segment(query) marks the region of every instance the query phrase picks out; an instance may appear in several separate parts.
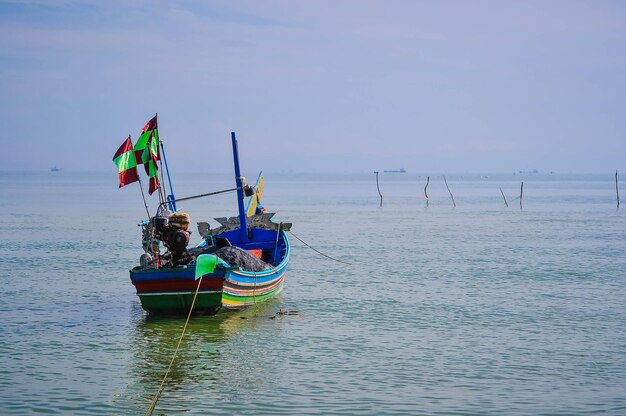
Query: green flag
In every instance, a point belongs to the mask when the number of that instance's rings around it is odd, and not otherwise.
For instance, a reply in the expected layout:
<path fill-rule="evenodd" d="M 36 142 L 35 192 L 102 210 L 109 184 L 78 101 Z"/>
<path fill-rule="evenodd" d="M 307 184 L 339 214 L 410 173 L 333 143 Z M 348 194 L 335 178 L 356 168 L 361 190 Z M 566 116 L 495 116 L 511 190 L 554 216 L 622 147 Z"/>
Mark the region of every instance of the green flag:
<path fill-rule="evenodd" d="M 159 141 L 157 116 L 156 115 L 151 119 L 149 120 L 143 128 L 141 134 L 134 147 L 137 165 L 138 164 L 147 162 L 142 161 L 142 156 L 146 147 L 147 147 L 148 143 L 151 138 L 156 138 L 157 148 L 156 154 L 157 156 L 157 160 L 160 160 L 160 157 L 158 149 L 158 141 Z"/>
<path fill-rule="evenodd" d="M 149 195 L 153 194 L 160 186 L 158 178 L 158 165 L 157 163 L 160 159 L 159 144 L 158 125 L 157 114 L 143 126 L 142 132 L 133 149 L 136 164 L 143 164 L 147 175 L 149 176 Z"/>
<path fill-rule="evenodd" d="M 113 162 L 117 165 L 120 184 L 119 185 L 120 188 L 126 185 L 139 180 L 136 165 L 136 158 L 133 152 L 133 147 L 130 135 L 129 136 L 116 152 L 113 158 Z"/>
<path fill-rule="evenodd" d="M 160 186 L 158 178 L 158 139 L 153 136 L 148 139 L 147 144 L 142 153 L 141 160 L 149 177 L 149 194 L 152 195 Z"/>

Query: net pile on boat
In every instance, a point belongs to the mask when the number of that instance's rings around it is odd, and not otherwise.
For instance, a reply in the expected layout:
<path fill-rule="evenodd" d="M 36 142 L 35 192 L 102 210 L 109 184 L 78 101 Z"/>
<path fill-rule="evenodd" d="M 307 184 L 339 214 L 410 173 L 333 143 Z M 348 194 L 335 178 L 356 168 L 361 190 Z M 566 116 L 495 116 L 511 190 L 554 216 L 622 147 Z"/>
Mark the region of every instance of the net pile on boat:
<path fill-rule="evenodd" d="M 270 269 L 267 263 L 264 262 L 249 252 L 238 247 L 228 246 L 230 247 L 223 247 L 214 252 L 215 255 L 223 260 L 231 266 L 243 268 L 243 270 L 257 272 Z"/>
<path fill-rule="evenodd" d="M 227 246 L 216 249 L 213 245 L 209 247 L 200 247 L 188 249 L 183 255 L 183 260 L 184 264 L 188 264 L 194 262 L 197 257 L 201 254 L 213 254 L 221 259 L 231 267 L 239 267 L 244 270 L 248 271 L 257 272 L 267 270 L 271 268 L 268 264 L 264 262 L 257 257 L 246 250 L 232 246 Z"/>

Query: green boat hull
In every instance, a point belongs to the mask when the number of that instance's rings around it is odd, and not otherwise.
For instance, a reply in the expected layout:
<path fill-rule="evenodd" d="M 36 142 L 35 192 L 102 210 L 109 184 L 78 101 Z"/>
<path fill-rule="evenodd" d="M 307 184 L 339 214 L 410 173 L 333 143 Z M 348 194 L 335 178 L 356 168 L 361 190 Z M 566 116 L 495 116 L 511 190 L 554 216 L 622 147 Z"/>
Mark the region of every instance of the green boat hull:
<path fill-rule="evenodd" d="M 148 294 L 139 296 L 141 303 L 143 309 L 152 313 L 165 314 L 179 314 L 190 310 L 194 297 L 194 293 L 173 293 L 171 294 Z M 214 293 L 198 293 L 193 308 L 194 313 L 199 314 L 215 314 L 222 307 L 222 292 Z"/>

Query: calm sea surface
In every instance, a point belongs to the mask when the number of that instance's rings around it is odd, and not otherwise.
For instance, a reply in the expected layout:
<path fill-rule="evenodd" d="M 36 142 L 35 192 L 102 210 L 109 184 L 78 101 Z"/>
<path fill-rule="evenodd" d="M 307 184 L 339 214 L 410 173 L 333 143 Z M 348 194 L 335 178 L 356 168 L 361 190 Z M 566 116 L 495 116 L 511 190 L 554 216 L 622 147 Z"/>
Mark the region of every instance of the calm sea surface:
<path fill-rule="evenodd" d="M 292 237 L 292 254 L 284 291 L 279 298 L 246 311 L 192 319 L 155 414 L 285 414 L 439 414 L 443 415 L 626 414 L 626 185 L 623 206 L 617 210 L 613 175 L 447 175 L 456 203 L 455 209 L 440 175 L 431 175 L 428 191 L 431 203 L 425 207 L 425 175 L 380 174 L 384 205 L 381 209 L 373 173 L 358 175 L 266 174 L 264 205 L 282 221 L 292 221 L 294 234 L 324 253 L 353 264 L 349 267 L 323 258 Z M 152 318 L 143 313 L 127 272 L 141 256 L 139 220 L 146 216 L 137 183 L 118 190 L 116 174 L 61 173 L 0 173 L 0 414 L 65 414 L 110 415 L 143 414 L 158 387 L 178 341 L 185 319 Z M 197 222 L 236 213 L 235 195 L 227 194 L 179 205 Z M 174 185 L 178 197 L 233 187 L 229 175 L 176 175 Z M 524 184 L 523 210 L 517 198 L 521 180 Z M 275 316 L 280 309 L 298 311 L 299 315 Z M 499 187 L 505 192 L 510 206 L 505 208 Z"/>

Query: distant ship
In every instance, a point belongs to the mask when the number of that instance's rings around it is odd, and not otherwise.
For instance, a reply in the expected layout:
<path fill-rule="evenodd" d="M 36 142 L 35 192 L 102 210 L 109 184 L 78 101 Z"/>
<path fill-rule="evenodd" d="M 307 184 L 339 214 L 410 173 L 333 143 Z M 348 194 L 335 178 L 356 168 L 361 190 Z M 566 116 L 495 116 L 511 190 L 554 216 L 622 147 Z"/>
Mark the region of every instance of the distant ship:
<path fill-rule="evenodd" d="M 55 166 L 49 169 L 51 170 L 49 171 L 53 172 L 57 172 L 61 171 L 61 168 L 59 168 Z"/>
<path fill-rule="evenodd" d="M 400 170 L 384 170 L 384 173 L 406 173 L 406 170 L 403 168 L 398 169 Z"/>

